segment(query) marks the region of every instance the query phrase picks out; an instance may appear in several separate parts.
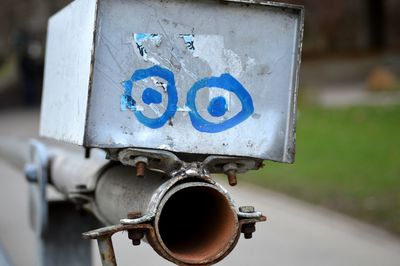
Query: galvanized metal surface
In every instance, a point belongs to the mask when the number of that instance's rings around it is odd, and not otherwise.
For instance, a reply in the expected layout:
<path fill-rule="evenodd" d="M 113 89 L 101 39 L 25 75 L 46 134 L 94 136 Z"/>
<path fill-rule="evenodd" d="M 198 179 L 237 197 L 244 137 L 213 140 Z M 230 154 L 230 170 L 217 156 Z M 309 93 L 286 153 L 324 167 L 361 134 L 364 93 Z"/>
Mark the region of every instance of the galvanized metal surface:
<path fill-rule="evenodd" d="M 79 0 L 73 2 L 55 15 L 49 19 L 46 48 L 45 69 L 42 104 L 40 126 L 40 134 L 46 136 L 76 144 L 83 144 L 84 131 L 85 131 L 90 80 L 92 70 L 91 65 L 93 58 L 93 42 L 95 26 L 95 18 L 97 1 L 89 0 Z"/>
<path fill-rule="evenodd" d="M 85 159 L 83 154 L 76 153 L 57 150 L 52 150 L 51 177 L 51 183 L 61 192 L 66 195 L 76 192 L 87 191 L 94 191 L 97 181 L 97 177 L 108 167 L 111 162 L 108 160 L 93 156 L 89 159 Z"/>
<path fill-rule="evenodd" d="M 45 98 L 44 107 L 51 105 L 53 109 L 43 109 L 44 123 L 52 128 L 41 130 L 48 136 L 93 147 L 110 148 L 126 148 L 133 147 L 159 149 L 180 153 L 244 156 L 293 163 L 295 138 L 295 108 L 303 22 L 303 9 L 297 6 L 254 1 L 159 1 L 99 0 L 95 31 L 92 83 L 84 88 L 85 92 L 79 92 L 79 102 L 85 101 L 88 109 L 79 109 L 69 103 L 78 101 L 72 94 L 62 98 L 62 106 L 67 106 L 74 115 L 73 121 L 79 121 L 76 134 L 60 136 L 54 133 L 60 125 L 49 122 L 53 120 L 60 121 L 55 103 L 60 98 L 58 91 L 70 91 L 71 84 L 46 85 L 48 90 L 52 90 L 52 95 Z M 61 58 L 57 63 L 68 69 L 91 68 L 86 62 L 74 62 Z M 84 35 L 88 40 L 93 34 L 93 29 L 89 27 L 84 30 L 79 29 L 79 35 Z M 95 4 L 77 0 L 82 5 L 86 4 L 90 14 L 96 9 Z M 78 40 L 62 39 L 65 46 Z M 59 80 L 57 76 L 45 78 Z M 53 29 L 48 33 L 52 40 Z M 85 118 L 85 128 L 80 127 Z M 53 67 L 50 60 L 47 68 Z M 86 76 L 87 72 L 82 72 L 81 77 Z"/>
<path fill-rule="evenodd" d="M 116 224 L 120 223 L 120 219 L 127 218 L 127 213 L 134 211 L 138 211 L 144 214 L 140 221 L 146 221 L 148 207 L 153 198 L 155 193 L 163 183 L 167 181 L 161 173 L 147 171 L 145 178 L 138 178 L 135 173 L 135 168 L 128 166 L 114 166 L 106 171 L 98 181 L 95 191 L 96 202 L 94 206 L 106 224 Z M 117 203 L 119 207 L 115 207 Z M 148 220 L 150 220 L 152 216 L 150 216 Z"/>

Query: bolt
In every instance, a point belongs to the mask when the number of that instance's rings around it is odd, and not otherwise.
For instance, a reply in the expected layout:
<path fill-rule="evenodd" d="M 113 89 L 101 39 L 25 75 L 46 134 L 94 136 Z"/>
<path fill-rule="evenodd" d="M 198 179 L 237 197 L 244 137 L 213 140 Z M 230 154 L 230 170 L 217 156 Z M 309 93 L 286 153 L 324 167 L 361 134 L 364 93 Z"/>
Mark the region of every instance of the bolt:
<path fill-rule="evenodd" d="M 140 245 L 141 241 L 141 240 L 144 236 L 144 232 L 140 230 L 129 230 L 128 233 L 128 238 L 132 240 L 132 244 L 135 246 L 136 246 Z M 135 219 L 141 217 L 142 215 L 140 211 L 132 211 L 127 214 L 127 218 L 131 219 Z"/>
<path fill-rule="evenodd" d="M 244 235 L 245 240 L 246 239 L 250 239 L 252 238 L 252 234 L 256 231 L 255 224 L 256 223 L 249 223 L 247 224 L 243 224 L 242 227 L 241 231 Z M 240 208 L 239 206 L 239 211 L 245 213 L 254 213 L 255 211 L 255 210 L 254 206 L 241 206 Z"/>
<path fill-rule="evenodd" d="M 242 227 L 241 231 L 244 235 L 245 240 L 246 239 L 250 239 L 252 238 L 252 234 L 256 231 L 255 224 L 256 223 L 250 223 L 242 225 Z"/>
<path fill-rule="evenodd" d="M 146 164 L 145 162 L 140 161 L 136 163 L 136 176 L 139 177 L 144 177 L 145 174 Z"/>
<path fill-rule="evenodd" d="M 129 158 L 131 162 L 130 161 L 131 165 L 135 165 L 136 169 L 136 176 L 139 177 L 144 177 L 146 168 L 148 163 L 148 158 L 143 156 L 139 156 L 135 157 L 132 154 Z"/>
<path fill-rule="evenodd" d="M 255 211 L 255 210 L 254 206 L 241 206 L 240 208 L 239 206 L 239 211 L 245 213 L 254 213 Z"/>
<path fill-rule="evenodd" d="M 128 238 L 132 240 L 132 244 L 135 246 L 137 246 L 141 244 L 141 240 L 144 236 L 144 231 L 140 230 L 129 230 L 128 233 Z"/>
<path fill-rule="evenodd" d="M 226 173 L 228 177 L 228 181 L 230 186 L 235 186 L 237 184 L 236 171 L 237 170 L 230 169 L 232 170 L 228 170 Z"/>
<path fill-rule="evenodd" d="M 225 165 L 224 165 L 223 169 L 226 174 L 227 174 L 228 180 L 230 186 L 235 186 L 237 183 L 236 173 L 237 171 L 237 165 L 234 163 L 229 163 Z"/>
<path fill-rule="evenodd" d="M 37 177 L 36 168 L 34 164 L 29 163 L 25 165 L 24 173 L 25 171 L 25 176 L 28 182 L 37 182 Z"/>
<path fill-rule="evenodd" d="M 133 212 L 129 212 L 127 215 L 127 218 L 130 219 L 135 219 L 141 217 L 142 215 L 140 211 L 131 211 Z"/>

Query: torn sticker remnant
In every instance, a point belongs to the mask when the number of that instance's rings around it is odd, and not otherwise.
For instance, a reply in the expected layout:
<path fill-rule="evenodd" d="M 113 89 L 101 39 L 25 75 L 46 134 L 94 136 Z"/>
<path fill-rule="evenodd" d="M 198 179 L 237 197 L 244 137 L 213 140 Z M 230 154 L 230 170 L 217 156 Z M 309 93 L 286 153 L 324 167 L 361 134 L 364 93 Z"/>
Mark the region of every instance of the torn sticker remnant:
<path fill-rule="evenodd" d="M 134 40 L 136 45 L 137 51 L 142 58 L 146 61 L 149 61 L 147 51 L 144 44 L 147 41 L 151 41 L 156 47 L 160 46 L 162 40 L 160 35 L 159 34 L 139 33 L 134 33 Z"/>
<path fill-rule="evenodd" d="M 182 37 L 188 50 L 193 53 L 195 51 L 194 40 L 194 35 L 192 34 L 180 34 L 180 37 Z"/>

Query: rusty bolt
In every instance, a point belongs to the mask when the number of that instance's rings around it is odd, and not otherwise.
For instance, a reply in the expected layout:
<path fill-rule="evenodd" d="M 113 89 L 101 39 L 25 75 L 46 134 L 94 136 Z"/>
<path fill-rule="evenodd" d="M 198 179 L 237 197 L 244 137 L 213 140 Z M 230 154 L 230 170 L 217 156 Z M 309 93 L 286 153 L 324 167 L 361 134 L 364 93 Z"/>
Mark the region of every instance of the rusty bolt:
<path fill-rule="evenodd" d="M 249 223 L 247 224 L 243 224 L 241 231 L 244 235 L 245 240 L 246 239 L 250 239 L 252 238 L 252 234 L 256 231 L 255 223 Z M 239 211 L 245 213 L 254 213 L 255 211 L 255 210 L 254 206 L 241 206 L 240 208 L 239 206 Z"/>
<path fill-rule="evenodd" d="M 231 169 L 226 172 L 228 179 L 229 185 L 231 186 L 235 186 L 237 184 L 236 171 L 236 170 Z"/>
<path fill-rule="evenodd" d="M 229 163 L 225 165 L 224 165 L 223 169 L 226 174 L 227 174 L 228 180 L 230 186 L 235 186 L 237 183 L 236 172 L 237 174 L 237 165 L 234 163 Z"/>
<path fill-rule="evenodd" d="M 140 211 L 132 211 L 128 213 L 127 216 L 128 219 L 135 219 L 141 217 L 142 215 Z"/>
<path fill-rule="evenodd" d="M 241 231 L 244 235 L 245 240 L 246 239 L 250 239 L 252 238 L 252 234 L 256 231 L 255 223 L 250 223 L 242 225 Z"/>
<path fill-rule="evenodd" d="M 145 174 L 146 164 L 145 162 L 141 162 L 141 161 L 136 163 L 136 176 L 139 177 L 144 177 Z"/>
<path fill-rule="evenodd" d="M 136 169 L 136 176 L 139 177 L 144 177 L 145 173 L 145 170 L 147 166 L 148 162 L 148 161 L 147 157 L 140 156 L 132 158 L 132 162 L 131 160 L 132 165 L 135 165 Z M 133 157 L 132 155 L 131 157 Z"/>
<path fill-rule="evenodd" d="M 144 231 L 138 230 L 129 230 L 128 233 L 128 238 L 132 240 L 132 244 L 135 246 L 136 246 L 140 245 L 141 241 L 141 240 L 144 236 Z M 127 218 L 131 219 L 135 219 L 141 217 L 142 215 L 140 211 L 132 211 L 127 214 Z"/>
<path fill-rule="evenodd" d="M 141 240 L 144 236 L 144 231 L 142 230 L 129 230 L 128 233 L 128 238 L 132 240 L 132 244 L 135 246 L 137 246 L 141 244 Z"/>

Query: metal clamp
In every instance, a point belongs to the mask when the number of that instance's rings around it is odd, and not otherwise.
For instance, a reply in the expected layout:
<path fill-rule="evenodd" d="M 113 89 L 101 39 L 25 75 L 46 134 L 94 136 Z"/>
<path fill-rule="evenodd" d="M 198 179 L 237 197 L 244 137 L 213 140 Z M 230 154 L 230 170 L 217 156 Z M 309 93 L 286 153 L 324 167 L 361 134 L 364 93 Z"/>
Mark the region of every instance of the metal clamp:
<path fill-rule="evenodd" d="M 152 170 L 161 172 L 168 173 L 175 170 L 180 168 L 184 163 L 174 154 L 170 152 L 159 150 L 145 149 L 127 148 L 121 150 L 116 153 L 109 153 L 109 156 L 111 159 L 120 161 L 122 164 L 136 167 L 138 162 L 142 162 L 145 163 L 147 168 Z"/>
<path fill-rule="evenodd" d="M 117 262 L 112 241 L 112 235 L 121 231 L 128 231 L 128 235 L 132 241 L 140 241 L 141 238 L 145 237 L 149 243 L 158 254 L 168 260 L 178 265 L 186 265 L 169 255 L 162 247 L 157 238 L 156 233 L 151 221 L 134 224 L 119 224 L 101 228 L 83 233 L 82 235 L 84 239 L 96 239 L 97 241 L 102 263 L 103 266 L 117 266 Z M 244 233 L 246 239 L 251 238 L 253 232 L 255 232 L 255 223 L 266 221 L 266 217 L 261 215 L 259 217 L 247 218 L 239 218 L 239 232 Z M 236 245 L 240 237 L 240 234 L 237 235 L 232 248 Z M 132 239 L 132 236 L 138 236 L 138 239 Z M 230 249 L 226 252 L 229 253 Z"/>

